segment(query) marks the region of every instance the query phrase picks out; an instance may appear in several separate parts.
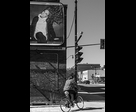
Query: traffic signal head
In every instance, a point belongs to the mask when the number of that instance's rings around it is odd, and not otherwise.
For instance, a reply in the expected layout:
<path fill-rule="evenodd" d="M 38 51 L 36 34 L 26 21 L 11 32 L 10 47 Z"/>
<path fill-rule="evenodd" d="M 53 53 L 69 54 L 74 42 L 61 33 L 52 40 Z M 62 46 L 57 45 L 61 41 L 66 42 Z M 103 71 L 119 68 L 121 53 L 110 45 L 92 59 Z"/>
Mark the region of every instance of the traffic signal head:
<path fill-rule="evenodd" d="M 100 49 L 105 49 L 105 39 L 100 39 Z"/>
<path fill-rule="evenodd" d="M 83 52 L 78 52 L 83 48 L 81 46 L 77 46 L 76 49 L 75 59 L 75 63 L 79 63 L 84 59 L 80 56 L 82 56 Z"/>
<path fill-rule="evenodd" d="M 76 53 L 77 53 L 84 47 L 78 46 L 77 46 L 76 49 Z"/>

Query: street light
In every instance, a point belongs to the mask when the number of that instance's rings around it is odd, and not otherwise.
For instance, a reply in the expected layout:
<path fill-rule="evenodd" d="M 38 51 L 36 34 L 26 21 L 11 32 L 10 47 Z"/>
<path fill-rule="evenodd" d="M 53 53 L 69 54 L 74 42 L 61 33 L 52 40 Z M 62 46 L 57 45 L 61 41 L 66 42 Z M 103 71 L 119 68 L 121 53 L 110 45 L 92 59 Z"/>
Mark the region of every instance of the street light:
<path fill-rule="evenodd" d="M 71 55 L 69 56 L 68 57 L 66 60 L 72 56 L 72 60 L 74 57 L 75 56 Z"/>

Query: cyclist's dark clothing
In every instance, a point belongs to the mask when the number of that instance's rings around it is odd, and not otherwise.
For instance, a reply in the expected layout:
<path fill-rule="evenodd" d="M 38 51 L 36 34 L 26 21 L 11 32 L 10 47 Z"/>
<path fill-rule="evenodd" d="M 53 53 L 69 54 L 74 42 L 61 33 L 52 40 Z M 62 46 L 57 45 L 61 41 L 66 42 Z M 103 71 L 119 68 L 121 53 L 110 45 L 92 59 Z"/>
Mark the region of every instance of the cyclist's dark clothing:
<path fill-rule="evenodd" d="M 70 94 L 73 94 L 74 96 L 74 101 L 76 99 L 77 91 L 77 84 L 76 84 L 74 79 L 68 79 L 65 84 L 64 88 L 63 89 L 64 93 L 66 91 L 68 91 L 70 97 Z"/>

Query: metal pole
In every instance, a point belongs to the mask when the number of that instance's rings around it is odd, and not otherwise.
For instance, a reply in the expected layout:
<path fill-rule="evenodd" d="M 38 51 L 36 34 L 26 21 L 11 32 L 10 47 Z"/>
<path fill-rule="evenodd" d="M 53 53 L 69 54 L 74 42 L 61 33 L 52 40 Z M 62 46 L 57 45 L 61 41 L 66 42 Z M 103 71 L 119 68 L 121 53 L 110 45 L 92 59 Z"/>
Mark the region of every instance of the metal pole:
<path fill-rule="evenodd" d="M 78 46 L 77 39 L 77 0 L 75 0 L 75 80 L 77 83 L 77 69 L 76 56 L 76 47 Z"/>
<path fill-rule="evenodd" d="M 59 91 L 59 55 L 57 53 L 57 91 Z"/>

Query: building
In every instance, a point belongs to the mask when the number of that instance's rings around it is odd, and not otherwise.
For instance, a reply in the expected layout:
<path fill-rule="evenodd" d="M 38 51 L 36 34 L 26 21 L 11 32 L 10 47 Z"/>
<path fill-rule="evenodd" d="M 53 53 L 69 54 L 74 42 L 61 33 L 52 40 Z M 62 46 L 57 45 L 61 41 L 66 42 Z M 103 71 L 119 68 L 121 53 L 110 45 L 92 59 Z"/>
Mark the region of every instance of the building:
<path fill-rule="evenodd" d="M 99 74 L 101 79 L 104 79 L 105 81 L 105 70 L 102 69 L 100 65 L 101 64 L 79 64 L 78 67 L 78 77 L 80 81 L 90 80 L 91 82 L 93 73 L 94 75 Z"/>
<path fill-rule="evenodd" d="M 77 68 L 78 72 L 81 72 L 87 70 L 92 70 L 101 69 L 101 68 L 100 64 L 78 64 L 77 66 L 78 70 Z"/>
<path fill-rule="evenodd" d="M 105 77 L 105 70 L 95 70 L 97 71 L 93 70 L 84 70 L 86 71 L 78 72 L 78 76 L 81 81 L 90 80 L 92 80 L 92 75 L 95 74 L 93 75 L 98 74 L 99 74 L 102 79 L 106 78 Z"/>

